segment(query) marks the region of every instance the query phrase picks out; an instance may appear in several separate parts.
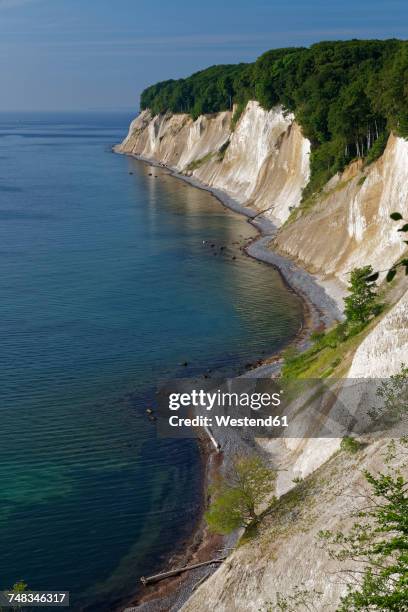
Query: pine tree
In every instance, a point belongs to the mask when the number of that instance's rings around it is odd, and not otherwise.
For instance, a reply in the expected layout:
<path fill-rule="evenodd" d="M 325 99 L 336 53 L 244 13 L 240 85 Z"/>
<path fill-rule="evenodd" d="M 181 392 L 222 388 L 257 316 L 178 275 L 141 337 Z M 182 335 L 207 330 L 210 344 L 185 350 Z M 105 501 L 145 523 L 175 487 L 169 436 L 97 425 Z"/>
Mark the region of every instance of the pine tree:
<path fill-rule="evenodd" d="M 350 295 L 344 299 L 345 306 L 344 313 L 349 323 L 355 323 L 366 324 L 375 313 L 378 307 L 377 296 L 377 288 L 376 281 L 370 278 L 373 274 L 373 270 L 371 266 L 364 267 L 355 269 L 351 272 L 350 281 L 348 288 Z"/>

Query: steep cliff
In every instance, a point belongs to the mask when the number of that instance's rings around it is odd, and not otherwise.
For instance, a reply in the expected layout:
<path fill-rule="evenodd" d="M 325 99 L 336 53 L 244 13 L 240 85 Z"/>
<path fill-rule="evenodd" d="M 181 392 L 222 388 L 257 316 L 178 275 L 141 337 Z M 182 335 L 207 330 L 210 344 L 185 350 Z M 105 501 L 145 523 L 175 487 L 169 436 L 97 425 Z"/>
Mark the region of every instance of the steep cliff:
<path fill-rule="evenodd" d="M 182 608 L 182 612 L 272 612 L 283 609 L 276 606 L 277 595 L 291 596 L 295 594 L 297 589 L 306 591 L 311 598 L 306 604 L 287 608 L 298 612 L 312 610 L 323 612 L 335 612 L 341 596 L 346 592 L 347 576 L 340 572 L 338 562 L 330 558 L 328 552 L 323 549 L 318 535 L 320 531 L 327 530 L 347 532 L 355 521 L 353 513 L 368 503 L 364 496 L 369 490 L 362 472 L 368 470 L 374 473 L 382 469 L 384 453 L 387 445 L 386 441 L 376 441 L 354 456 L 343 452 L 337 454 L 305 481 L 281 498 L 280 502 L 263 520 L 258 532 L 246 543 L 240 546 L 216 572 L 201 586 L 194 593 Z M 401 466 L 401 458 L 394 463 Z"/>
<path fill-rule="evenodd" d="M 402 363 L 407 363 L 408 355 L 408 290 L 360 345 L 356 352 L 348 376 L 352 378 L 368 377 L 377 378 L 384 378 L 396 373 L 400 368 Z"/>
<path fill-rule="evenodd" d="M 331 439 L 310 440 L 304 444 L 299 440 L 287 441 L 288 456 L 300 446 L 301 450 L 295 463 L 299 475 L 310 476 L 298 486 L 291 481 L 284 489 L 279 503 L 263 520 L 258 532 L 251 540 L 239 547 L 217 571 L 194 593 L 183 607 L 183 612 L 204 612 L 212 610 L 219 612 L 245 612 L 249 610 L 267 612 L 278 608 L 273 607 L 278 593 L 289 595 L 296 593 L 296 589 L 304 589 L 315 598 L 308 606 L 299 605 L 299 610 L 311 609 L 322 612 L 334 612 L 338 607 L 340 598 L 347 590 L 347 576 L 338 571 L 346 567 L 330 557 L 319 542 L 318 533 L 323 530 L 347 532 L 355 521 L 356 513 L 367 505 L 368 486 L 363 474 L 365 470 L 375 473 L 384 470 L 384 457 L 389 439 L 377 439 L 367 436 L 366 443 L 357 454 L 350 455 L 343 451 L 333 455 L 340 445 Z M 401 363 L 407 357 L 408 337 L 408 292 L 384 317 L 357 349 L 348 374 L 349 378 L 390 376 L 399 370 Z M 407 478 L 406 453 L 397 453 L 390 465 L 400 468 Z"/>
<path fill-rule="evenodd" d="M 254 101 L 248 103 L 235 128 L 231 128 L 232 112 L 226 112 L 200 117 L 194 122 L 189 115 L 169 114 L 152 117 L 149 111 L 144 111 L 131 124 L 128 136 L 116 150 L 123 153 L 129 153 L 165 164 L 173 169 L 199 180 L 205 185 L 223 191 L 240 203 L 253 208 L 258 212 L 266 211 L 267 216 L 278 226 L 287 219 L 292 208 L 299 204 L 302 191 L 309 178 L 309 159 L 310 144 L 303 136 L 291 113 L 285 113 L 281 106 L 269 111 L 264 110 Z"/>
<path fill-rule="evenodd" d="M 375 269 L 386 270 L 400 257 L 406 247 L 397 231 L 396 225 L 390 218 L 390 212 L 399 211 L 406 217 L 408 213 L 408 141 L 391 135 L 382 157 L 365 168 L 361 161 L 353 163 L 340 175 L 335 176 L 325 187 L 322 194 L 292 223 L 287 224 L 278 235 L 273 247 L 301 261 L 304 266 L 311 270 L 327 276 L 334 275 L 346 282 L 349 270 L 370 263 Z"/>
<path fill-rule="evenodd" d="M 199 117 L 195 122 L 187 115 L 166 115 L 151 117 L 149 111 L 144 111 L 131 125 L 128 136 L 119 148 L 120 152 L 128 152 L 167 164 L 179 172 L 191 175 L 203 184 L 220 190 L 241 203 L 261 213 L 260 217 L 270 219 L 280 229 L 268 248 L 294 259 L 304 268 L 324 279 L 323 285 L 328 293 L 334 295 L 340 306 L 350 270 L 369 263 L 377 270 L 387 270 L 407 248 L 390 217 L 391 212 L 398 211 L 408 218 L 408 141 L 391 134 L 382 157 L 365 167 L 362 160 L 351 163 L 344 172 L 333 177 L 325 186 L 321 193 L 302 204 L 302 189 L 308 181 L 310 144 L 303 136 L 293 116 L 279 107 L 266 112 L 253 100 L 247 106 L 235 128 L 231 130 L 231 112 Z M 408 336 L 404 329 L 408 299 L 403 285 L 390 301 L 401 300 L 368 337 L 357 354 L 349 377 L 387 376 L 397 371 L 402 362 L 408 361 Z M 327 440 L 318 442 L 312 441 L 290 444 L 286 449 L 291 458 L 290 474 L 306 477 L 338 448 L 339 441 Z M 288 474 L 278 477 L 278 489 L 283 493 L 288 487 Z M 257 243 L 250 247 L 255 255 L 269 261 L 267 256 L 257 253 Z M 323 294 L 317 294 L 321 306 L 327 307 Z M 268 239 L 267 235 L 259 242 L 261 252 Z M 296 272 L 290 276 L 290 282 L 300 278 L 300 273 Z M 361 357 L 363 350 L 371 351 L 370 360 L 366 353 Z"/>
<path fill-rule="evenodd" d="M 207 155 L 216 153 L 228 139 L 230 134 L 231 112 L 225 112 L 210 116 L 201 116 L 194 122 L 189 115 L 181 114 L 172 114 L 160 115 L 152 117 L 149 110 L 145 110 L 131 124 L 127 138 L 123 142 L 117 149 L 117 152 L 130 153 L 165 164 L 181 171 L 187 167 L 190 163 L 201 159 Z"/>
<path fill-rule="evenodd" d="M 270 248 L 296 259 L 301 266 L 327 280 L 336 279 L 344 284 L 351 269 L 369 262 L 380 270 L 389 268 L 403 253 L 405 246 L 389 216 L 394 210 L 408 217 L 408 141 L 391 134 L 383 155 L 371 165 L 364 166 L 362 161 L 352 162 L 344 172 L 333 177 L 319 194 L 301 205 L 302 192 L 310 176 L 309 162 L 310 144 L 304 137 L 292 114 L 286 112 L 280 106 L 266 112 L 254 100 L 247 105 L 235 128 L 231 128 L 232 111 L 198 117 L 197 121 L 185 114 L 169 114 L 152 117 L 148 110 L 142 112 L 131 124 L 128 136 L 116 150 L 123 153 L 129 153 L 164 164 L 178 172 L 192 177 L 208 187 L 220 190 L 239 203 L 251 208 L 278 227 L 283 226 Z"/>
<path fill-rule="evenodd" d="M 408 218 L 408 142 L 391 134 L 383 155 L 368 166 L 361 161 L 353 162 L 340 174 L 333 177 L 319 194 L 302 203 L 302 192 L 310 176 L 309 161 L 310 145 L 293 116 L 278 107 L 266 112 L 254 101 L 248 103 L 235 128 L 231 128 L 232 113 L 227 111 L 194 119 L 184 114 L 152 116 L 149 111 L 143 111 L 132 124 L 127 137 L 117 150 L 167 165 L 176 172 L 192 177 L 204 185 L 221 191 L 273 223 L 278 230 L 276 237 L 263 237 L 262 243 L 270 241 L 269 248 L 293 259 L 312 273 L 324 278 L 326 288 L 334 281 L 345 286 L 349 270 L 370 263 L 375 269 L 386 270 L 401 256 L 406 247 L 389 213 L 398 211 Z M 353 523 L 349 513 L 365 501 L 359 495 L 366 484 L 361 470 L 380 470 L 386 441 L 367 439 L 367 445 L 355 456 L 337 452 L 341 439 L 297 439 L 258 442 L 278 463 L 277 493 L 282 497 L 276 509 L 264 518 L 256 536 L 233 552 L 228 559 L 191 597 L 183 607 L 184 612 L 268 610 L 277 593 L 290 594 L 303 585 L 309 591 L 320 591 L 319 600 L 314 604 L 316 610 L 335 610 L 346 585 L 333 574 L 339 565 L 317 546 L 317 533 L 323 529 L 346 529 Z M 402 362 L 408 362 L 408 294 L 402 282 L 397 290 L 391 295 L 393 306 L 350 355 L 348 378 L 383 377 L 397 373 Z M 306 478 L 304 483 L 295 487 L 294 478 Z"/>

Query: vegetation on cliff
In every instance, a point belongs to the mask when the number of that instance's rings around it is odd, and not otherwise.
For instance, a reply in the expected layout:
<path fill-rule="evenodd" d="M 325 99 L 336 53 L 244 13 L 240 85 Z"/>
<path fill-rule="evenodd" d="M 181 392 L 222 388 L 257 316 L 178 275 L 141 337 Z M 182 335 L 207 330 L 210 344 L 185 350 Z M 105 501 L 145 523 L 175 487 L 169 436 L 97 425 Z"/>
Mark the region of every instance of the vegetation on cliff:
<path fill-rule="evenodd" d="M 245 457 L 236 456 L 227 475 L 218 479 L 209 490 L 213 500 L 205 516 L 210 530 L 216 533 L 229 534 L 241 527 L 245 527 L 257 520 L 257 510 L 258 506 L 271 498 L 275 488 L 275 473 L 264 463 L 260 457 L 254 455 Z"/>
<path fill-rule="evenodd" d="M 287 48 L 268 51 L 251 64 L 213 66 L 184 79 L 164 81 L 146 89 L 141 95 L 141 109 L 150 108 L 155 115 L 169 111 L 176 113 L 190 113 L 194 119 L 201 114 L 230 110 L 236 104 L 235 121 L 249 99 L 257 99 L 263 108 L 270 109 L 279 103 L 294 113 L 305 135 L 312 142 L 311 177 L 305 196 L 317 190 L 336 172 L 343 169 L 347 163 L 356 157 L 365 157 L 371 162 L 383 152 L 388 132 L 392 130 L 403 136 L 408 136 L 408 41 L 383 40 L 320 42 L 308 48 Z"/>
<path fill-rule="evenodd" d="M 406 455 L 407 440 L 403 438 L 389 443 L 384 463 L 384 471 L 375 474 L 365 469 L 363 473 L 369 489 L 360 495 L 356 510 L 350 515 L 354 522 L 344 531 L 321 530 L 318 535 L 320 546 L 328 552 L 330 558 L 338 562 L 338 570 L 327 575 L 327 580 L 342 584 L 346 587 L 346 593 L 338 603 L 334 602 L 330 608 L 339 612 L 403 612 L 408 610 L 408 560 L 407 549 L 408 541 L 407 518 L 408 502 L 406 472 L 406 461 L 403 461 L 401 467 L 395 468 L 389 465 L 392 460 Z M 263 612 L 294 612 L 327 610 L 322 600 L 323 591 L 312 589 L 303 583 L 284 593 L 276 592 L 275 601 L 264 602 L 266 607 L 259 609 Z M 308 495 L 313 496 L 316 478 L 312 476 L 301 486 L 309 488 Z M 283 505 L 288 503 L 287 494 L 280 500 Z M 364 446 L 360 445 L 354 452 L 364 452 Z"/>
<path fill-rule="evenodd" d="M 372 266 L 365 266 L 351 271 L 348 289 L 349 293 L 344 299 L 345 306 L 344 310 L 345 320 L 329 330 L 324 332 L 317 331 L 311 334 L 312 346 L 303 352 L 299 352 L 293 347 L 289 347 L 283 354 L 284 360 L 282 371 L 282 376 L 287 379 L 300 378 L 326 377 L 331 376 L 338 366 L 342 365 L 347 354 L 354 351 L 356 347 L 360 342 L 366 328 L 374 318 L 381 314 L 384 309 L 384 305 L 378 301 L 377 288 L 378 273 L 373 274 Z"/>
<path fill-rule="evenodd" d="M 356 323 L 362 325 L 367 324 L 372 316 L 376 316 L 380 312 L 382 307 L 377 300 L 377 287 L 376 283 L 377 277 L 373 278 L 373 270 L 371 266 L 363 266 L 365 267 L 353 269 L 350 274 L 350 282 L 348 288 L 349 294 L 344 300 L 345 305 L 344 312 L 347 321 L 350 326 Z"/>
<path fill-rule="evenodd" d="M 331 545 L 330 556 L 342 564 L 350 561 L 354 564 L 348 568 L 342 567 L 340 571 L 348 577 L 348 591 L 341 601 L 338 612 L 353 612 L 370 610 L 403 612 L 408 610 L 408 501 L 407 490 L 408 484 L 400 469 L 374 475 L 365 470 L 365 476 L 372 490 L 366 495 L 366 505 L 355 514 L 356 520 L 348 533 L 324 531 L 319 535 Z M 398 446 L 406 446 L 407 440 L 401 439 Z M 396 444 L 392 441 L 391 445 L 395 448 Z"/>

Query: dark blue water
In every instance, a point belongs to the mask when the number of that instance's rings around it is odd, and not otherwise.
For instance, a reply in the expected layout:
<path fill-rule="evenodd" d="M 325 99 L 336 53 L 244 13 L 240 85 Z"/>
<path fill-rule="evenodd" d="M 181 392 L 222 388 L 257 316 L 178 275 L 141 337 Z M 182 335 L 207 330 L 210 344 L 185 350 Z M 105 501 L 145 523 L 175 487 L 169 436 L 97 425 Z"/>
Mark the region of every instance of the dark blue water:
<path fill-rule="evenodd" d="M 145 409 L 157 383 L 170 376 L 195 374 L 211 368 L 231 372 L 281 346 L 295 334 L 300 322 L 300 303 L 285 287 L 275 271 L 244 256 L 239 248 L 254 231 L 241 217 L 226 210 L 210 195 L 132 159 L 112 154 L 109 147 L 124 136 L 130 117 L 123 114 L 0 114 L 0 392 L 1 396 L 0 471 L 0 588 L 8 588 L 21 578 L 33 589 L 71 590 L 74 606 L 87 605 L 110 610 L 118 599 L 134 591 L 140 575 L 157 568 L 176 543 L 190 534 L 201 501 L 201 473 L 198 449 L 193 441 L 156 439 L 154 426 L 146 420 Z M 202 245 L 205 239 L 217 246 Z"/>

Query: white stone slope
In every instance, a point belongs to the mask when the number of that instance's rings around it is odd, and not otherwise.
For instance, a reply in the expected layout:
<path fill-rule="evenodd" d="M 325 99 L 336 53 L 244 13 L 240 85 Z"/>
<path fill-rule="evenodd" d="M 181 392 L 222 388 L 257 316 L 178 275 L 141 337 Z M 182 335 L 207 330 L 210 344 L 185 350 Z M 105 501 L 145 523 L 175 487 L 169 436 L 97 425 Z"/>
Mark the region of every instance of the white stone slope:
<path fill-rule="evenodd" d="M 340 567 L 319 544 L 318 533 L 323 530 L 347 531 L 353 523 L 352 513 L 368 503 L 362 494 L 369 490 L 362 471 L 367 470 L 375 473 L 384 469 L 383 457 L 388 443 L 388 439 L 372 441 L 355 456 L 344 452 L 330 457 L 339 445 L 339 440 L 311 440 L 305 443 L 298 440 L 287 440 L 288 465 L 293 452 L 291 474 L 297 473 L 303 477 L 312 474 L 311 479 L 302 484 L 298 492 L 292 491 L 282 497 L 280 509 L 264 519 L 259 533 L 254 540 L 238 548 L 229 558 L 190 598 L 182 608 L 183 612 L 228 612 L 267 611 L 270 604 L 276 602 L 276 594 L 293 595 L 298 588 L 322 593 L 312 604 L 317 612 L 334 612 L 337 608 L 340 598 L 346 591 L 346 584 L 338 572 Z M 408 291 L 365 339 L 356 351 L 348 377 L 387 377 L 399 371 L 401 362 L 408 363 Z M 281 482 L 281 494 L 295 485 Z M 396 459 L 396 466 L 401 464 L 401 457 Z M 293 472 L 293 462 L 297 468 Z"/>
<path fill-rule="evenodd" d="M 285 440 L 280 450 L 273 442 L 269 451 L 283 458 L 278 480 L 278 493 L 282 494 L 294 487 L 292 477 L 321 473 L 327 484 L 314 492 L 313 498 L 319 509 L 315 513 L 309 505 L 291 507 L 288 527 L 275 531 L 273 523 L 265 522 L 260 539 L 237 550 L 225 564 L 194 593 L 183 609 L 187 611 L 212 610 L 226 611 L 266 610 L 268 601 L 273 601 L 277 591 L 289 594 L 302 583 L 323 592 L 323 597 L 317 609 L 333 611 L 345 586 L 331 582 L 328 572 L 337 568 L 316 545 L 316 534 L 322 528 L 342 529 L 347 523 L 351 500 L 356 504 L 357 494 L 365 484 L 359 468 L 375 469 L 380 466 L 380 451 L 384 444 L 379 442 L 369 445 L 358 460 L 341 455 L 329 459 L 341 444 L 339 439 Z M 128 137 L 116 150 L 162 163 L 211 187 L 223 191 L 236 200 L 261 212 L 279 227 L 287 220 L 291 209 L 299 206 L 302 190 L 308 181 L 310 145 L 292 116 L 279 107 L 267 112 L 255 102 L 249 102 L 235 128 L 231 132 L 231 112 L 199 117 L 195 122 L 187 115 L 153 116 L 146 110 L 131 124 Z M 337 289 L 337 281 L 347 282 L 348 273 L 355 267 L 370 263 L 375 269 L 386 270 L 401 256 L 405 248 L 395 223 L 388 218 L 391 212 L 398 211 L 408 218 L 408 142 L 391 135 L 382 158 L 365 168 L 358 162 L 350 165 L 342 174 L 329 181 L 322 194 L 308 211 L 281 229 L 272 247 L 294 258 L 311 271 L 322 276 Z M 348 377 L 383 377 L 397 372 L 402 362 L 408 363 L 408 294 L 406 293 L 357 349 Z"/>
<path fill-rule="evenodd" d="M 328 416 L 329 420 L 341 406 L 353 397 L 352 402 L 355 410 L 366 413 L 367 409 L 376 404 L 376 390 L 382 379 L 387 378 L 400 371 L 402 364 L 408 365 L 408 281 L 404 281 L 405 291 L 399 300 L 363 341 L 357 349 L 347 376 L 350 382 L 346 384 L 345 390 L 339 389 L 338 403 L 334 405 Z M 280 449 L 276 441 L 260 441 L 261 445 L 276 456 L 280 455 L 283 459 L 277 481 L 277 494 L 282 494 L 292 487 L 292 481 L 293 477 L 305 478 L 325 462 L 340 446 L 341 440 L 332 438 L 318 439 L 285 439 L 279 443 L 284 446 Z M 369 378 L 373 379 L 368 387 L 356 385 L 352 396 L 353 379 Z"/>
<path fill-rule="evenodd" d="M 359 378 L 363 377 L 380 378 L 387 377 L 399 371 L 402 364 L 408 365 L 408 291 L 406 291 L 399 301 L 360 345 L 354 357 L 349 373 L 349 378 Z"/>
<path fill-rule="evenodd" d="M 313 477 L 283 498 L 275 511 L 265 517 L 257 534 L 252 541 L 240 546 L 208 580 L 198 588 L 180 610 L 184 612 L 269 612 L 277 609 L 275 605 L 278 592 L 286 597 L 295 595 L 296 589 L 319 592 L 309 607 L 299 606 L 296 612 L 304 612 L 311 609 L 317 612 L 335 612 L 341 597 L 346 591 L 346 576 L 339 574 L 339 570 L 352 567 L 350 563 L 340 566 L 338 562 L 330 558 L 319 537 L 319 532 L 326 530 L 348 532 L 355 520 L 352 513 L 368 504 L 364 495 L 370 491 L 362 471 L 368 470 L 375 474 L 384 469 L 383 456 L 386 451 L 387 441 L 383 440 L 370 445 L 356 455 L 341 452 L 316 471 Z M 394 463 L 400 466 L 400 459 Z"/>
<path fill-rule="evenodd" d="M 127 138 L 115 149 L 119 152 L 133 154 L 164 164 L 181 173 L 191 176 L 207 186 L 223 192 L 240 203 L 252 208 L 280 227 L 288 218 L 291 211 L 299 206 L 304 188 L 310 175 L 309 165 L 310 143 L 303 136 L 294 116 L 278 106 L 269 111 L 263 110 L 257 102 L 250 100 L 233 131 L 231 127 L 232 111 L 203 116 L 194 121 L 188 114 L 169 114 L 152 117 L 148 110 L 142 112 L 131 124 Z M 384 155 L 366 168 L 359 162 L 352 163 L 341 175 L 333 177 L 311 207 L 295 221 L 285 225 L 278 234 L 272 248 L 298 261 L 300 265 L 324 279 L 324 285 L 336 300 L 340 301 L 350 271 L 369 262 L 375 269 L 386 270 L 401 256 L 405 247 L 397 230 L 398 225 L 389 218 L 391 212 L 398 211 L 408 218 L 408 142 L 391 134 Z"/>
<path fill-rule="evenodd" d="M 258 211 L 267 211 L 267 215 L 278 227 L 288 218 L 291 209 L 299 204 L 302 190 L 309 178 L 309 163 L 310 143 L 303 136 L 291 113 L 285 113 L 281 106 L 268 111 L 263 110 L 257 102 L 251 101 L 247 106 L 233 131 L 231 127 L 232 112 L 224 112 L 200 117 L 195 121 L 187 114 L 169 114 L 152 117 L 149 111 L 143 111 L 131 124 L 128 136 L 116 150 L 123 153 L 130 153 L 165 164 L 179 172 L 188 174 L 210 187 L 221 190 L 240 203 L 253 207 Z"/>
<path fill-rule="evenodd" d="M 390 219 L 390 213 L 397 211 L 408 217 L 408 141 L 391 135 L 382 157 L 364 169 L 360 161 L 350 165 L 341 176 L 337 176 L 327 184 L 323 194 L 311 209 L 294 222 L 289 224 L 281 231 L 276 240 L 275 245 L 280 251 L 298 260 L 312 272 L 323 273 L 325 277 L 336 276 L 346 284 L 350 270 L 370 263 L 376 270 L 387 270 L 402 254 L 406 248 L 401 235 L 397 230 L 399 225 Z"/>
<path fill-rule="evenodd" d="M 119 152 L 135 154 L 151 160 L 166 164 L 180 171 L 190 163 L 199 159 L 210 153 L 216 153 L 229 137 L 230 133 L 231 113 L 226 112 L 205 116 L 201 116 L 194 122 L 188 114 L 171 114 L 152 116 L 149 110 L 145 110 L 131 123 L 128 135 L 124 141 L 115 149 Z"/>

